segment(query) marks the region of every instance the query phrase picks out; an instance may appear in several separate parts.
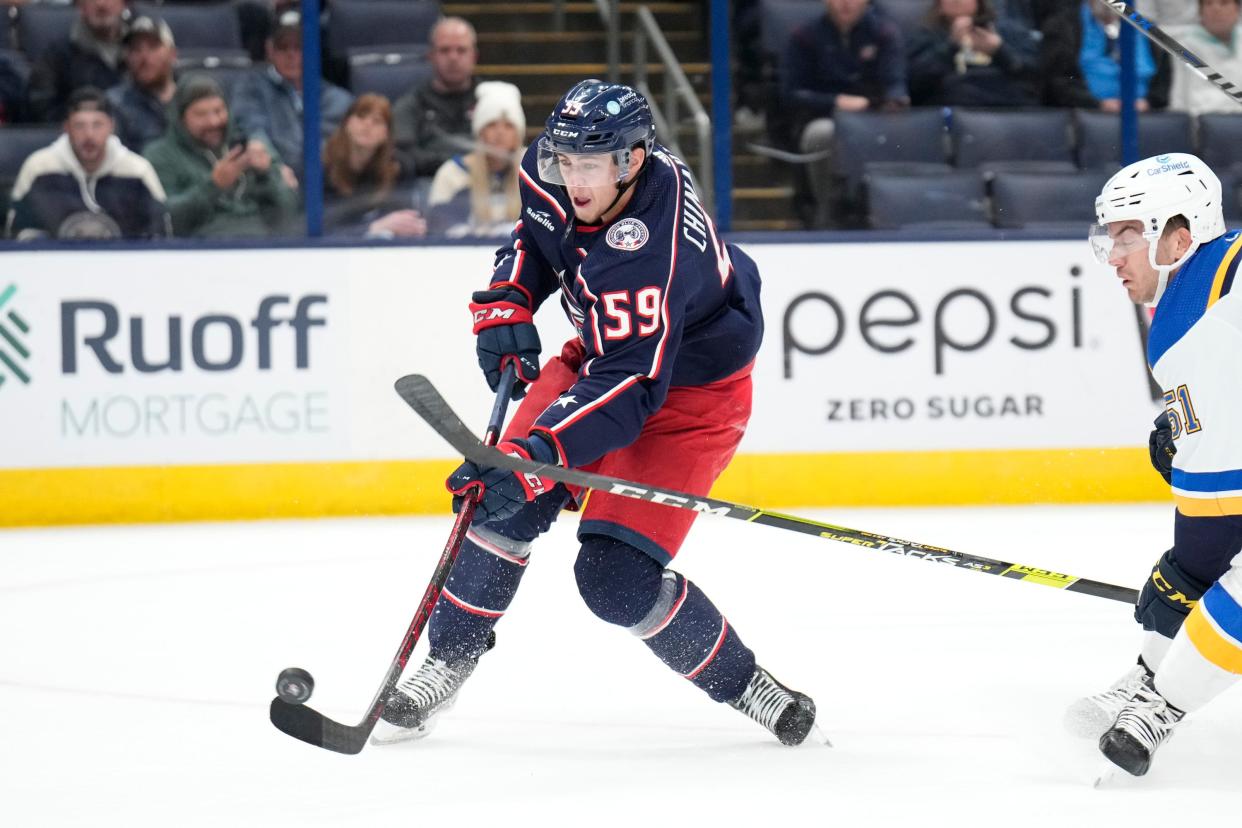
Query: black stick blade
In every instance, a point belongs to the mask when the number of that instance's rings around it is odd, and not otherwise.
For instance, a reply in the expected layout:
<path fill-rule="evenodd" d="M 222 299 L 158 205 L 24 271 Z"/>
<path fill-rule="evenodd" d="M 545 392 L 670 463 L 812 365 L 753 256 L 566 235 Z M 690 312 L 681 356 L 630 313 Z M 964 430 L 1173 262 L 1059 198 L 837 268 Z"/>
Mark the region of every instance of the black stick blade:
<path fill-rule="evenodd" d="M 269 718 L 274 726 L 288 735 L 312 745 L 345 754 L 356 755 L 363 749 L 372 728 L 346 726 L 332 720 L 310 707 L 288 703 L 277 697 L 270 703 Z"/>

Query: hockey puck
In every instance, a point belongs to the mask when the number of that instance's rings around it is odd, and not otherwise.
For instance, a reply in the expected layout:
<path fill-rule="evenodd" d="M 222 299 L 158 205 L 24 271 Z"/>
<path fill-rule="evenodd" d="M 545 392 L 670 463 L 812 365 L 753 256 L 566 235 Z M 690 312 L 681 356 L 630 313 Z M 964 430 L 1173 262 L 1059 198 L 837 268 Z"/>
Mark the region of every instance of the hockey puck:
<path fill-rule="evenodd" d="M 284 669 L 279 675 L 276 684 L 276 691 L 280 699 L 289 704 L 302 704 L 309 700 L 312 694 L 314 686 L 314 680 L 308 672 L 300 668 L 292 667 Z"/>

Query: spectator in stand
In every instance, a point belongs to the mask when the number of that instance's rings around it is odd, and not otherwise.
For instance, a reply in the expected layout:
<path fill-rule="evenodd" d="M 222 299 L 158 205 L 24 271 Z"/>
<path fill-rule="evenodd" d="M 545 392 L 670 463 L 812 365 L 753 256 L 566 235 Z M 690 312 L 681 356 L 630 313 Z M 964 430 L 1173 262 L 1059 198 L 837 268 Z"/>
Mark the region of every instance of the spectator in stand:
<path fill-rule="evenodd" d="M 17 122 L 24 119 L 27 99 L 27 78 L 16 61 L 0 50 L 0 124 Z M 0 6 L 1 14 L 4 6 Z"/>
<path fill-rule="evenodd" d="M 234 92 L 232 106 L 238 129 L 254 145 L 266 144 L 275 148 L 286 166 L 291 167 L 295 181 L 302 178 L 304 169 L 302 112 L 303 100 L 301 17 L 298 11 L 289 10 L 281 13 L 267 42 L 268 65 L 256 69 L 241 81 Z M 321 138 L 326 139 L 340 124 L 351 103 L 351 94 L 321 78 L 319 99 Z"/>
<path fill-rule="evenodd" d="M 341 125 L 326 142 L 324 153 L 325 181 L 324 232 L 329 235 L 363 235 L 373 238 L 420 237 L 426 235 L 427 223 L 420 213 L 410 207 L 411 195 L 407 192 L 403 197 L 395 188 L 399 175 L 392 132 L 392 112 L 390 102 L 382 95 L 364 94 L 353 102 Z"/>
<path fill-rule="evenodd" d="M 429 59 L 434 74 L 427 82 L 400 97 L 394 104 L 395 135 L 399 162 L 405 177 L 434 175 L 443 163 L 471 145 L 471 115 L 476 100 L 474 71 L 478 58 L 476 33 L 472 25 L 461 17 L 446 17 L 437 22 L 431 31 Z"/>
<path fill-rule="evenodd" d="M 107 90 L 121 81 L 122 73 L 121 39 L 124 32 L 124 16 L 126 12 L 126 0 L 75 0 L 79 13 L 64 39 L 49 46 L 32 70 L 28 103 L 33 120 L 51 122 L 62 121 L 66 114 L 65 104 L 74 90 L 86 86 Z"/>
<path fill-rule="evenodd" d="M 794 30 L 787 48 L 782 98 L 793 111 L 795 136 L 803 153 L 830 153 L 833 144 L 834 126 L 832 118 L 837 111 L 894 110 L 909 105 L 904 49 L 898 23 L 869 4 L 869 0 L 824 0 L 825 14 Z M 834 206 L 840 191 L 830 156 L 810 164 L 811 187 L 816 205 L 813 219 L 803 211 L 804 221 L 823 228 L 833 223 Z M 798 186 L 805 192 L 805 183 Z"/>
<path fill-rule="evenodd" d="M 477 147 L 468 154 L 457 156 L 443 164 L 434 177 L 428 199 L 428 219 L 431 234 L 452 237 L 498 237 L 508 235 L 520 215 L 521 203 L 518 184 L 518 171 L 524 150 L 523 141 L 526 125 L 520 90 L 511 83 L 488 81 L 477 85 L 477 100 L 472 117 L 472 131 Z"/>
<path fill-rule="evenodd" d="M 140 16 L 129 23 L 123 39 L 124 57 L 128 75 L 107 93 L 114 110 L 117 135 L 126 146 L 136 152 L 142 152 L 146 145 L 163 135 L 169 126 L 168 109 L 176 90 L 174 68 L 177 56 L 173 33 L 164 20 L 150 16 Z"/>
<path fill-rule="evenodd" d="M 1033 106 L 1038 104 L 1038 44 L 1029 29 L 996 14 L 988 0 L 933 0 L 924 24 L 910 37 L 908 70 L 911 99 L 917 105 L 978 106 L 982 107 Z"/>
<path fill-rule="evenodd" d="M 7 236 L 21 240 L 37 238 L 141 238 L 162 237 L 171 233 L 163 188 L 149 161 L 125 148 L 114 135 L 109 102 L 103 93 L 88 86 L 73 92 L 66 105 L 67 116 L 63 135 L 46 148 L 36 151 L 24 163 L 15 182 L 7 224 Z"/>
<path fill-rule="evenodd" d="M 1167 31 L 1170 26 L 1195 25 L 1199 19 L 1199 12 L 1198 5 L 1195 0 L 1136 0 L 1133 4 L 1135 8 L 1140 14 L 1158 24 Z"/>
<path fill-rule="evenodd" d="M 1029 20 L 1031 26 L 1039 32 L 1039 75 L 1042 80 L 1041 96 L 1044 105 L 1058 107 L 1096 108 L 1098 104 L 1087 88 L 1079 62 L 1082 41 L 1081 0 L 1004 0 L 1001 7 L 1011 19 L 1018 18 Z"/>
<path fill-rule="evenodd" d="M 1199 0 L 1199 22 L 1193 25 L 1168 28 L 1170 34 L 1224 77 L 1234 79 L 1242 75 L 1242 31 L 1239 27 L 1239 0 Z M 1212 112 L 1239 113 L 1238 106 L 1212 84 L 1206 83 L 1179 59 L 1173 62 L 1169 104 L 1170 109 L 1189 112 L 1194 115 Z"/>
<path fill-rule="evenodd" d="M 166 191 L 174 232 L 178 236 L 217 237 L 259 237 L 290 232 L 297 212 L 297 194 L 286 185 L 279 170 L 279 160 L 263 141 L 229 141 L 230 131 L 229 110 L 220 86 L 209 76 L 190 74 L 180 80 L 172 103 L 176 117 L 165 136 L 149 144 L 144 153 L 154 167 Z"/>
<path fill-rule="evenodd" d="M 1080 64 L 1090 92 L 1098 100 L 1100 109 L 1106 112 L 1119 112 L 1121 107 L 1120 66 L 1120 39 L 1121 20 L 1110 8 L 1092 0 L 1083 0 L 1080 13 L 1083 31 Z M 1147 97 L 1148 87 L 1156 68 L 1149 46 L 1145 38 L 1139 37 L 1135 39 L 1136 64 L 1137 110 L 1143 112 L 1151 109 Z"/>

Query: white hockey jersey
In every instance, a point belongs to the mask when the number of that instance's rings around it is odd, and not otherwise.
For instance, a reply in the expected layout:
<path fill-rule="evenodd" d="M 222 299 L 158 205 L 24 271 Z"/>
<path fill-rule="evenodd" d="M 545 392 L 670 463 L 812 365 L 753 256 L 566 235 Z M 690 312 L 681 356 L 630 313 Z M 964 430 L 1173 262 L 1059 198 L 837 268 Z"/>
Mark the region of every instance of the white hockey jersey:
<path fill-rule="evenodd" d="M 1177 450 L 1173 461 L 1172 488 L 1179 512 L 1188 516 L 1242 515 L 1242 291 L 1230 292 L 1242 257 L 1242 231 L 1232 231 L 1205 244 L 1173 275 L 1153 317 L 1148 344 L 1148 363 L 1162 391 Z"/>

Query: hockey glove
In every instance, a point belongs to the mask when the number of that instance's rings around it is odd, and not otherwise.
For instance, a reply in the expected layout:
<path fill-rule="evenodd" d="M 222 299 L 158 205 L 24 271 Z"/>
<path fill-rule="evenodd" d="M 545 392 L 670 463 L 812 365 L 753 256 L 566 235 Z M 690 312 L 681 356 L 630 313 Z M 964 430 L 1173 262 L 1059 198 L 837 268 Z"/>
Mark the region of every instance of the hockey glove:
<path fill-rule="evenodd" d="M 520 291 L 512 288 L 474 292 L 470 307 L 474 322 L 473 332 L 477 335 L 476 347 L 479 364 L 491 389 L 496 391 L 503 368 L 510 362 L 515 363 L 517 376 L 512 395 L 513 399 L 520 399 L 525 395 L 526 385 L 535 381 L 540 374 L 539 359 L 541 344 L 528 301 Z"/>
<path fill-rule="evenodd" d="M 1152 465 L 1167 483 L 1171 483 L 1171 476 L 1173 460 L 1177 450 L 1172 434 L 1172 430 L 1167 412 L 1163 412 L 1155 418 L 1154 427 L 1149 436 L 1149 455 Z"/>
<path fill-rule="evenodd" d="M 556 485 L 555 481 L 530 473 L 513 472 L 495 467 L 481 467 L 470 461 L 464 461 L 446 481 L 446 487 L 454 494 L 453 511 L 459 513 L 463 498 L 474 492 L 479 492 L 479 503 L 476 509 L 475 522 L 486 523 L 505 520 L 513 516 L 524 506 Z M 496 448 L 503 453 L 551 465 L 556 465 L 556 451 L 542 438 L 535 434 L 523 439 L 519 438 L 502 442 Z"/>

